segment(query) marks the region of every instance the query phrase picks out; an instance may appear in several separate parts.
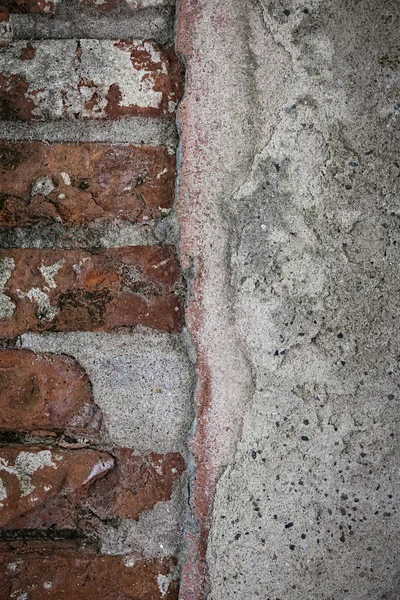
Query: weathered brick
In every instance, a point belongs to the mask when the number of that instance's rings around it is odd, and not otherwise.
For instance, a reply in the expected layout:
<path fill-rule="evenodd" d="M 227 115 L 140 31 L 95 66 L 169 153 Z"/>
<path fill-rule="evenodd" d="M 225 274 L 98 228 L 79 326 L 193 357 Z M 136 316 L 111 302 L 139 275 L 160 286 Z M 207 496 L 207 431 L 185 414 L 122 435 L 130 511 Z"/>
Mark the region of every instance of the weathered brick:
<path fill-rule="evenodd" d="M 46 498 L 32 510 L 28 510 L 16 517 L 12 514 L 7 523 L 3 523 L 3 529 L 24 530 L 39 530 L 50 529 L 54 531 L 69 529 L 79 531 L 83 534 L 95 536 L 99 526 L 99 521 L 118 518 L 131 518 L 137 520 L 142 512 L 150 510 L 158 503 L 170 500 L 175 485 L 185 468 L 183 458 L 178 453 L 156 454 L 140 456 L 130 449 L 117 449 L 112 452 L 116 466 L 103 477 L 81 491 L 79 502 L 70 494 L 60 494 L 55 497 Z"/>
<path fill-rule="evenodd" d="M 110 455 L 90 450 L 79 450 L 71 451 L 54 450 L 43 447 L 9 446 L 0 449 L 0 528 L 20 516 L 36 509 L 49 500 L 60 495 L 67 498 L 69 502 L 78 503 L 89 487 L 97 478 L 101 477 L 114 466 L 114 460 Z"/>
<path fill-rule="evenodd" d="M 71 543 L 32 543 L 26 544 L 0 545 L 0 600 L 7 600 L 11 598 L 29 600 L 132 600 L 178 600 L 179 583 L 175 575 L 176 563 L 175 558 L 145 559 L 135 556 L 103 556 L 87 550 L 80 550 Z"/>
<path fill-rule="evenodd" d="M 146 457 L 135 455 L 134 451 L 129 449 L 117 449 L 114 453 L 117 465 L 103 480 L 95 483 L 92 487 L 87 503 L 91 510 L 101 518 L 116 517 L 138 519 L 140 514 L 145 510 L 150 510 L 158 502 L 170 500 L 174 485 L 181 475 L 185 468 L 184 462 L 180 454 L 170 453 L 164 455 L 156 454 L 151 454 Z"/>
<path fill-rule="evenodd" d="M 108 12 L 127 7 L 131 9 L 137 9 L 150 7 L 171 6 L 175 5 L 175 0 L 80 0 L 81 3 L 92 6 L 102 11 Z"/>
<path fill-rule="evenodd" d="M 0 9 L 3 8 L 7 9 L 11 13 L 17 13 L 21 14 L 32 13 L 53 13 L 54 11 L 55 4 L 54 0 L 3 0 L 0 4 Z"/>
<path fill-rule="evenodd" d="M 0 337 L 13 338 L 26 331 L 67 331 L 88 330 L 97 331 L 144 325 L 163 331 L 178 331 L 182 328 L 183 299 L 180 286 L 181 278 L 179 265 L 174 247 L 137 246 L 117 249 L 109 249 L 95 253 L 71 250 L 65 251 L 31 249 L 0 250 L 0 283 L 3 291 L 0 295 Z"/>
<path fill-rule="evenodd" d="M 42 433 L 57 431 L 67 431 L 91 434 L 99 430 L 102 415 L 93 400 L 90 382 L 84 369 L 72 358 L 49 353 L 37 354 L 28 350 L 0 350 L 0 430 L 23 431 Z"/>
<path fill-rule="evenodd" d="M 173 48 L 162 50 L 152 41 L 138 42 L 84 39 L 79 41 L 71 40 L 37 40 L 29 42 L 17 41 L 0 49 L 0 118 L 12 120 L 47 120 L 84 118 L 89 119 L 115 119 L 133 115 L 170 117 L 174 115 L 183 87 L 182 67 L 175 54 Z"/>
<path fill-rule="evenodd" d="M 83 225 L 96 220 L 117 218 L 134 222 L 160 217 L 170 210 L 173 202 L 175 178 L 175 155 L 170 155 L 164 147 L 131 146 L 100 144 L 56 144 L 0 142 L 0 226 L 27 226 L 38 223 L 61 222 L 65 226 Z"/>

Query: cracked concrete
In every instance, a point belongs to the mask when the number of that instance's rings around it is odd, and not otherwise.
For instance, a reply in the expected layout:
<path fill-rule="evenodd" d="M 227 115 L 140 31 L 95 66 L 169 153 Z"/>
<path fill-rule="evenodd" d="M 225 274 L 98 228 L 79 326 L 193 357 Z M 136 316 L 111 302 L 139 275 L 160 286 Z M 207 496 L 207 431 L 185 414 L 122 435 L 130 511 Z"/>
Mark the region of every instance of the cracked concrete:
<path fill-rule="evenodd" d="M 251 599 L 394 600 L 399 596 L 398 554 L 399 500 L 398 395 L 399 300 L 398 117 L 399 65 L 397 35 L 400 16 L 397 3 L 374 0 L 327 2 L 312 0 L 303 6 L 291 1 L 261 0 L 255 2 L 209 2 L 180 16 L 196 23 L 193 41 L 181 45 L 189 66 L 187 95 L 181 111 L 183 160 L 180 216 L 183 223 L 182 254 L 200 273 L 193 283 L 189 318 L 200 358 L 198 363 L 199 387 L 208 379 L 210 411 L 203 415 L 206 393 L 197 396 L 201 420 L 194 443 L 203 434 L 201 450 L 197 451 L 199 480 L 204 454 L 213 466 L 226 467 L 217 487 L 208 550 L 209 600 Z M 197 172 L 188 186 L 185 162 L 196 149 L 186 131 L 191 121 L 198 145 Z M 225 401 L 218 385 L 232 386 L 231 370 L 252 378 Z M 186 225 L 185 203 L 189 186 L 192 212 L 190 226 Z M 207 524 L 208 512 L 197 507 L 197 515 Z M 195 597 L 186 578 L 186 599 Z M 224 364 L 228 385 L 217 370 Z M 202 299 L 204 314 L 195 306 Z M 208 484 L 216 474 L 208 470 Z M 227 338 L 234 347 L 227 350 Z"/>

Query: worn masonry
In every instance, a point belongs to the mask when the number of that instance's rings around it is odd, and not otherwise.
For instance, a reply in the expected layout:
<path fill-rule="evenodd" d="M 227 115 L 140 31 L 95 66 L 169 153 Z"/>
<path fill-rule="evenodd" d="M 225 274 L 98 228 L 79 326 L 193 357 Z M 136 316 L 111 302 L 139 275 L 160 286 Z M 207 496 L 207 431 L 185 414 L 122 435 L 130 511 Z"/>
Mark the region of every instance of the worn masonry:
<path fill-rule="evenodd" d="M 177 134 L 174 115 L 183 93 L 184 71 L 174 51 L 174 3 L 163 0 L 39 0 L 0 2 L 0 339 L 0 600 L 72 599 L 176 600 L 179 593 L 187 499 L 187 440 L 193 418 L 191 406 L 193 374 L 182 339 L 186 287 L 176 250 L 177 230 L 174 210 Z"/>

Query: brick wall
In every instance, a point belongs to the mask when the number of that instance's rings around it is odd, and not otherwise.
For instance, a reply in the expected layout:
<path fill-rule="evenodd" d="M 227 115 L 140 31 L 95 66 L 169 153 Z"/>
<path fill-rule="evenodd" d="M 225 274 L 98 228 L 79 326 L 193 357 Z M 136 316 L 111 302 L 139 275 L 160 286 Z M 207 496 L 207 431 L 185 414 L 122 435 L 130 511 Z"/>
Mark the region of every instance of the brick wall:
<path fill-rule="evenodd" d="M 186 441 L 192 418 L 190 404 L 192 373 L 181 338 L 185 285 L 176 251 L 176 226 L 173 208 L 176 171 L 176 109 L 183 92 L 183 70 L 173 50 L 174 3 L 168 0 L 8 0 L 0 3 L 2 49 L 0 53 L 0 434 L 0 600 L 88 599 L 171 600 L 178 598 L 186 499 Z"/>

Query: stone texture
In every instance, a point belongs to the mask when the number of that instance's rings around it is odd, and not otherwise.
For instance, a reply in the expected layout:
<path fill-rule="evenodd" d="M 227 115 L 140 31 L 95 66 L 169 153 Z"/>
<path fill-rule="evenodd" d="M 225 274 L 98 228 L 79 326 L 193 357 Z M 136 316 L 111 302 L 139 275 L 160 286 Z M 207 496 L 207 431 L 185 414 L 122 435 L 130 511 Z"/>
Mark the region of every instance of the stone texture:
<path fill-rule="evenodd" d="M 17 446 L 9 446 L 0 448 L 0 527 L 4 527 L 7 523 L 26 513 L 33 511 L 49 500 L 59 495 L 67 497 L 70 502 L 77 504 L 83 495 L 87 494 L 87 489 L 97 478 L 101 477 L 114 466 L 114 459 L 107 454 L 89 450 L 64 451 L 49 449 L 45 447 Z"/>
<path fill-rule="evenodd" d="M 175 170 L 175 157 L 162 148 L 98 144 L 67 144 L 47 145 L 39 143 L 18 143 L 0 142 L 0 226 L 21 227 L 31 226 L 38 223 L 60 223 L 66 226 L 85 225 L 92 221 L 116 218 L 132 222 L 143 221 L 163 216 L 171 209 L 174 196 Z"/>
<path fill-rule="evenodd" d="M 0 250 L 2 294 L 0 301 L 1 316 L 0 337 L 15 337 L 23 332 L 38 331 L 110 330 L 125 326 L 131 327 L 140 324 L 166 331 L 178 331 L 182 326 L 183 299 L 179 287 L 181 276 L 175 252 L 172 247 L 138 247 L 105 250 L 96 254 L 81 251 L 31 250 Z"/>
<path fill-rule="evenodd" d="M 30 13 L 37 13 L 50 14 L 54 12 L 55 4 L 55 0 L 2 0 L 0 4 L 0 8 L 5 8 L 11 13 L 23 14 Z"/>
<path fill-rule="evenodd" d="M 38 354 L 22 349 L 0 351 L 0 430 L 19 432 L 60 432 L 67 431 L 82 434 L 92 434 L 98 431 L 101 423 L 101 414 L 94 401 L 90 382 L 84 369 L 73 358 L 48 353 Z"/>
<path fill-rule="evenodd" d="M 0 600 L 8 600 L 12 598 L 23 598 L 27 600 L 92 600 L 96 598 L 107 600 L 177 600 L 179 587 L 175 572 L 176 560 L 171 558 L 144 560 L 136 556 L 102 556 L 90 551 L 76 548 L 71 544 L 32 543 L 18 545 L 14 547 L 3 544 L 0 548 Z"/>
<path fill-rule="evenodd" d="M 51 121 L 59 119 L 116 119 L 127 116 L 149 116 L 172 117 L 182 93 L 183 79 L 181 66 L 172 49 L 160 50 L 155 43 L 150 41 L 138 42 L 83 39 L 79 41 L 67 40 L 18 41 L 0 49 L 0 118 L 6 120 L 34 120 Z"/>
<path fill-rule="evenodd" d="M 185 453 L 187 439 L 193 417 L 191 398 L 193 387 L 193 377 L 192 368 L 179 336 L 146 330 L 137 330 L 128 334 L 110 333 L 77 332 L 41 335 L 37 334 L 25 334 L 21 339 L 22 346 L 38 352 L 66 353 L 75 357 L 87 372 L 93 387 L 95 401 L 102 411 L 104 427 L 112 445 L 132 448 L 141 453 L 155 452 L 159 453 L 176 452 Z"/>

